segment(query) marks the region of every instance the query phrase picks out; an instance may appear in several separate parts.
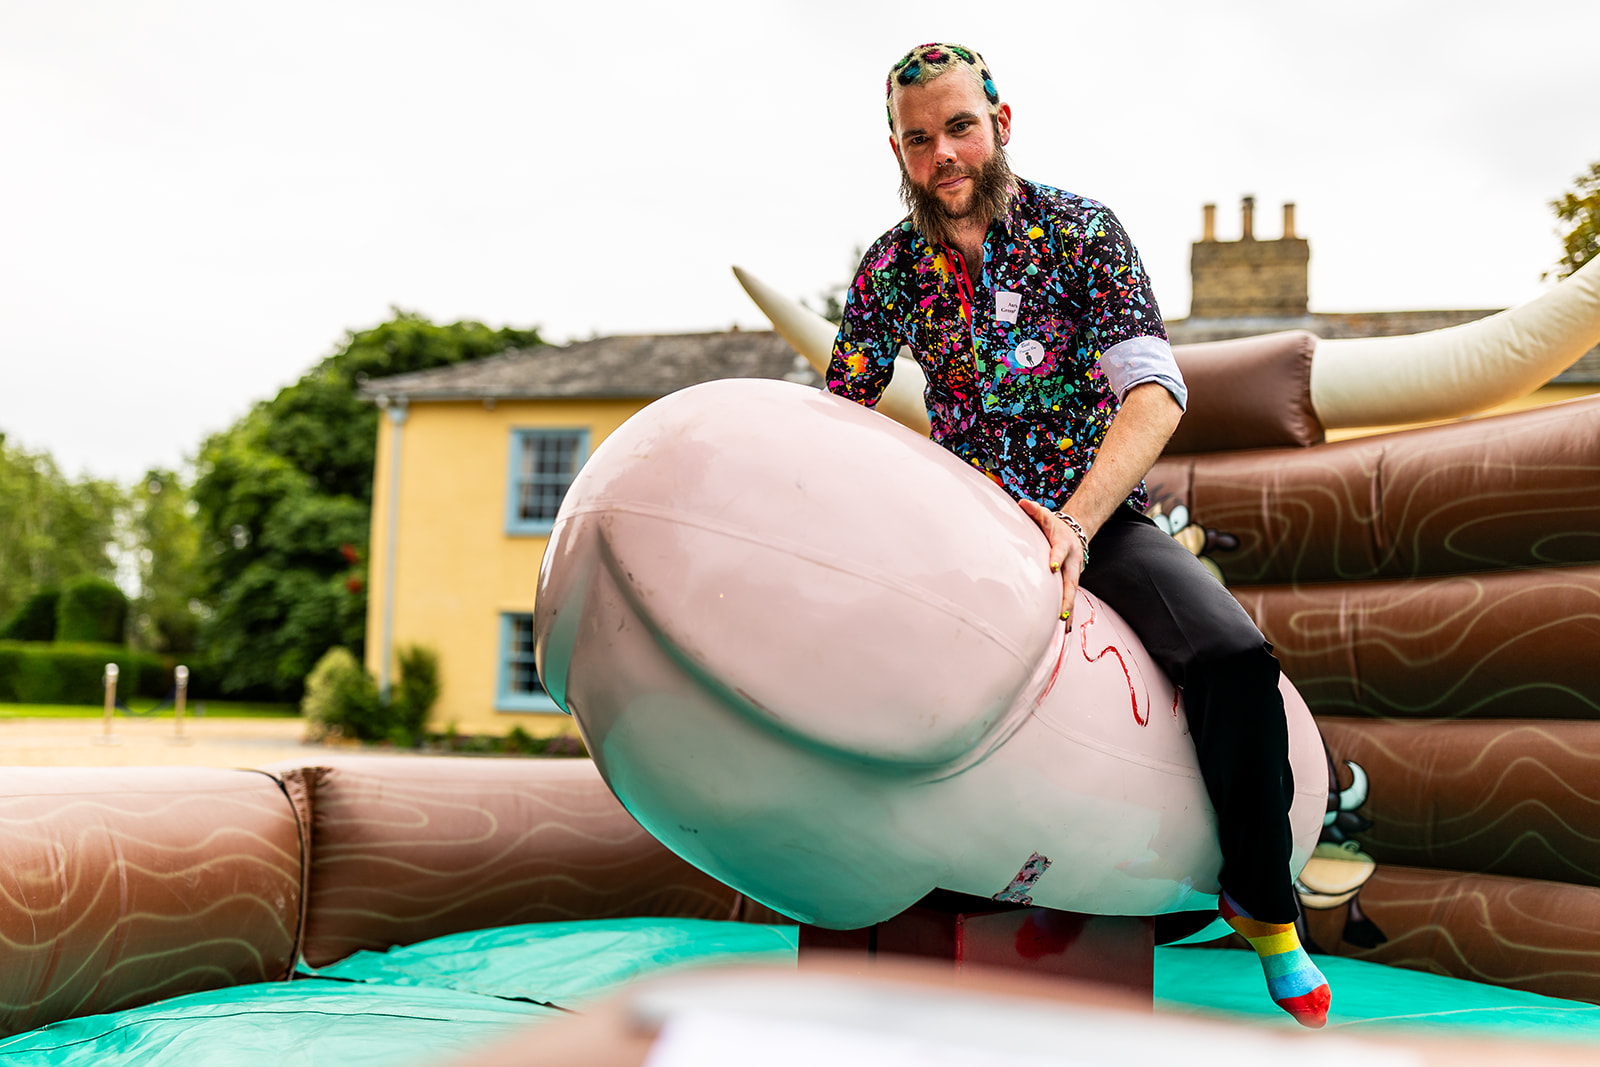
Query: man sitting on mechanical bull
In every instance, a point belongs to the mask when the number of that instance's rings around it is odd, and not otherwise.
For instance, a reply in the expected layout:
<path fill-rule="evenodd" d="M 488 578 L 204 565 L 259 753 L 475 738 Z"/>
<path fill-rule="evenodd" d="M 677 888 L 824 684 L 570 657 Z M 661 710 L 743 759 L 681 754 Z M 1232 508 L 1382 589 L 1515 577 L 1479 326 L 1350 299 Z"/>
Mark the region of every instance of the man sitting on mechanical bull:
<path fill-rule="evenodd" d="M 1147 519 L 1144 479 L 1182 415 L 1186 391 L 1138 253 L 1111 211 L 1100 203 L 1012 175 L 1005 154 L 1013 120 L 981 56 L 968 48 L 936 42 L 913 49 L 891 68 L 886 89 L 890 139 L 910 215 L 871 245 L 850 288 L 826 383 L 831 392 L 871 407 L 882 396 L 901 348 L 908 347 L 928 377 L 926 400 L 934 441 L 983 471 L 1017 500 L 1050 541 L 1049 566 L 1062 575 L 1062 618 L 1067 619 L 1079 583 L 1124 617 L 1183 696 L 1199 764 L 1217 819 L 1222 859 L 1220 913 L 1258 951 L 1272 998 L 1306 1027 L 1325 1024 L 1331 990 L 1295 934 L 1288 814 L 1293 786 L 1278 663 L 1254 622 L 1197 559 Z"/>

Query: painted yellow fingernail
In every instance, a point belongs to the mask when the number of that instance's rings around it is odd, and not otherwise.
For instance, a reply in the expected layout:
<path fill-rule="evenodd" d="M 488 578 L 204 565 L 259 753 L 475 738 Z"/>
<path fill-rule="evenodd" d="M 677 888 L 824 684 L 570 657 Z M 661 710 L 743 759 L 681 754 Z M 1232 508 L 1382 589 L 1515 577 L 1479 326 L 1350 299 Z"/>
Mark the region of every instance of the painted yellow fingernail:
<path fill-rule="evenodd" d="M 1070 612 L 1062 612 L 1061 617 L 1062 621 L 1068 621 L 1070 617 Z"/>
<path fill-rule="evenodd" d="M 1050 568 L 1051 572 L 1054 573 L 1058 572 L 1060 565 L 1055 563 L 1051 563 Z"/>

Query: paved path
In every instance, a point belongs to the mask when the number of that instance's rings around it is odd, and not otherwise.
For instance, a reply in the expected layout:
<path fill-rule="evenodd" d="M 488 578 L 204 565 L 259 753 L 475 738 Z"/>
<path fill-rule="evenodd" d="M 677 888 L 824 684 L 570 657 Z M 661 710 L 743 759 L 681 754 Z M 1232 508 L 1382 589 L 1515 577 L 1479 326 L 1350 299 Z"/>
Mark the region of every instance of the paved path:
<path fill-rule="evenodd" d="M 303 743 L 304 724 L 300 719 L 186 718 L 184 727 L 189 743 L 174 742 L 174 719 L 114 719 L 115 744 L 96 743 L 103 730 L 99 719 L 0 719 L 0 766 L 136 766 L 175 765 L 228 767 L 256 767 L 287 759 L 300 759 L 338 749 Z"/>

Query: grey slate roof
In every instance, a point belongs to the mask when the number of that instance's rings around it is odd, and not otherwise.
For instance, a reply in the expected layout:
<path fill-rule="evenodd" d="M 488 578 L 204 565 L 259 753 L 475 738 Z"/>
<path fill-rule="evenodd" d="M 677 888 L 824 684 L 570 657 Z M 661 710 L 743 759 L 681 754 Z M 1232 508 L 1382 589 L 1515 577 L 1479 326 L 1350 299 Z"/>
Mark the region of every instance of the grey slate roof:
<path fill-rule="evenodd" d="M 773 331 L 735 331 L 714 333 L 610 336 L 560 347 L 550 346 L 509 352 L 448 367 L 373 379 L 361 386 L 362 394 L 414 401 L 500 399 L 597 398 L 657 398 L 687 386 L 723 378 L 747 377 L 785 379 L 817 387 L 822 381 L 810 365 Z"/>

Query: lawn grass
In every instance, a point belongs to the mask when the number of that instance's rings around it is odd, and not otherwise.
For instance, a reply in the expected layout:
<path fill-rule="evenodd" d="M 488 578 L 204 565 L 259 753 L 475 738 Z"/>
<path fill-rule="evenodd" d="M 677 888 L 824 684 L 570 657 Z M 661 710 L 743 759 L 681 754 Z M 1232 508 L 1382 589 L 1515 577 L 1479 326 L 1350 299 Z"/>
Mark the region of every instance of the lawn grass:
<path fill-rule="evenodd" d="M 294 704 L 206 700 L 187 702 L 185 717 L 228 718 L 299 718 L 298 708 Z M 0 703 L 0 719 L 35 718 L 97 718 L 103 716 L 103 705 L 53 705 Z M 173 718 L 174 712 L 170 705 L 151 715 L 145 713 L 157 703 L 150 698 L 137 698 L 130 706 L 134 713 L 131 718 Z M 127 714 L 118 708 L 118 718 Z"/>

